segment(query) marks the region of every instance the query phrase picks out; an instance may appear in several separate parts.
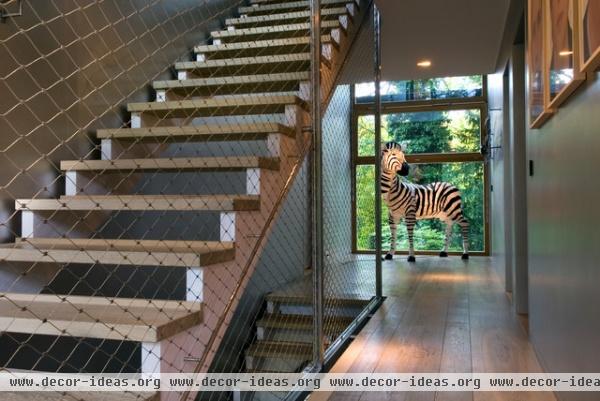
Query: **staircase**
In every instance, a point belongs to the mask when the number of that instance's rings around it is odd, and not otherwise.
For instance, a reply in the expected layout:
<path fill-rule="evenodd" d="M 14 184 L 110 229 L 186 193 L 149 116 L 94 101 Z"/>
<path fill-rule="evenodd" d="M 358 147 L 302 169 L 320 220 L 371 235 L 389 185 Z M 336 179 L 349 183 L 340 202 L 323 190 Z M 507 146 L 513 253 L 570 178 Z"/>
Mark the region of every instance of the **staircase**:
<path fill-rule="evenodd" d="M 140 293 L 133 297 L 39 293 L 15 291 L 0 293 L 0 331 L 10 333 L 138 342 L 139 371 L 147 373 L 207 370 L 234 308 L 226 309 L 226 301 L 232 297 L 234 305 L 242 294 L 234 293 L 234 284 L 248 279 L 255 265 L 250 256 L 262 250 L 261 233 L 267 234 L 287 182 L 292 181 L 307 153 L 309 136 L 301 129 L 309 125 L 310 84 L 309 1 L 251 0 L 249 7 L 239 7 L 239 17 L 226 20 L 226 30 L 211 32 L 212 44 L 195 46 L 196 60 L 176 63 L 177 79 L 153 82 L 157 101 L 127 104 L 131 127 L 99 130 L 95 135 L 101 144 L 101 158 L 61 161 L 65 179 L 64 195 L 56 199 L 16 199 L 14 208 L 21 213 L 21 238 L 0 247 L 0 262 L 31 263 L 28 272 L 40 264 L 53 264 L 84 272 L 98 266 L 114 269 L 170 269 L 184 281 L 185 293 L 173 299 L 155 299 L 150 292 Z M 158 240 L 143 238 L 101 238 L 97 229 L 109 215 L 124 212 L 204 212 L 218 215 L 219 241 L 187 240 Z M 364 0 L 322 0 L 322 91 L 326 99 L 368 6 Z M 136 174 L 196 172 L 217 175 L 234 171 L 246 174 L 246 193 L 184 195 L 177 193 L 131 194 Z M 163 156 L 167 143 L 205 145 L 237 141 L 265 143 L 268 155 L 191 157 Z M 276 317 L 273 310 L 258 323 L 265 341 L 288 341 L 280 326 L 286 317 Z M 178 400 L 181 393 L 144 394 L 130 398 Z M 31 400 L 36 397 L 31 393 L 14 393 L 9 399 Z M 183 359 L 208 354 L 201 366 Z M 311 322 L 304 318 L 295 320 L 301 330 L 309 330 Z M 78 399 L 95 400 L 106 396 L 101 393 L 88 393 Z M 258 358 L 269 358 L 260 354 L 261 344 L 248 351 Z M 82 224 L 91 230 L 86 236 L 72 227 Z M 262 364 L 249 363 L 251 369 L 260 369 Z M 216 342 L 207 341 L 215 331 Z M 272 299 L 273 309 L 279 301 Z"/>

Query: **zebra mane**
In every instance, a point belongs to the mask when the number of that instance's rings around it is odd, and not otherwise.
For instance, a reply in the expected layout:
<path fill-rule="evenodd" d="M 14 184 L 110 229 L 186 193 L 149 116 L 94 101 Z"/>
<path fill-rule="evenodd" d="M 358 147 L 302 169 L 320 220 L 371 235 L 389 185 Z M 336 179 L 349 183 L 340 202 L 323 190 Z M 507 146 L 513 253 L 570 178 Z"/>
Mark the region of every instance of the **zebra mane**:
<path fill-rule="evenodd" d="M 383 151 L 384 150 L 398 149 L 398 150 L 402 151 L 402 147 L 399 143 L 392 141 L 388 142 L 385 142 Z"/>

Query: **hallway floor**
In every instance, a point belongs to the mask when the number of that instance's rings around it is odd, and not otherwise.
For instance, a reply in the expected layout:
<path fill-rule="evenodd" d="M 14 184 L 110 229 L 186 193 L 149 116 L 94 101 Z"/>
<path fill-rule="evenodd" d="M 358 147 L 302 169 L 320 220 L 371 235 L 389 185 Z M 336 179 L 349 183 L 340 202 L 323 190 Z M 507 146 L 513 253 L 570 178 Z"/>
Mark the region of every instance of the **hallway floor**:
<path fill-rule="evenodd" d="M 456 256 L 443 259 L 418 255 L 416 264 L 408 264 L 402 254 L 396 261 L 384 263 L 383 280 L 386 300 L 333 367 L 332 372 L 515 372 L 538 372 L 542 371 L 521 321 L 512 313 L 510 302 L 503 289 L 503 284 L 492 266 L 493 258 L 473 257 L 466 263 Z M 531 392 L 478 393 L 466 392 L 417 392 L 397 393 L 375 392 L 348 392 L 331 394 L 319 393 L 311 395 L 311 400 L 352 401 L 382 400 L 457 401 L 556 401 L 553 393 Z"/>

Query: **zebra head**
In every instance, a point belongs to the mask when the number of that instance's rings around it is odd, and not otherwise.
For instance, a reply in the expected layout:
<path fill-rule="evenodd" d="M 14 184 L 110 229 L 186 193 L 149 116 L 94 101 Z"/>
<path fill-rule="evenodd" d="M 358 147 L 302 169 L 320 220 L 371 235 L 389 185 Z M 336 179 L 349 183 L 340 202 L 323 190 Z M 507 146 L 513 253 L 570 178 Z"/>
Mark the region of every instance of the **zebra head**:
<path fill-rule="evenodd" d="M 408 163 L 406 161 L 404 153 L 402 149 L 401 145 L 395 142 L 386 142 L 382 148 L 382 153 L 381 164 L 382 172 L 389 173 L 398 174 L 402 176 L 407 176 L 410 168 Z"/>

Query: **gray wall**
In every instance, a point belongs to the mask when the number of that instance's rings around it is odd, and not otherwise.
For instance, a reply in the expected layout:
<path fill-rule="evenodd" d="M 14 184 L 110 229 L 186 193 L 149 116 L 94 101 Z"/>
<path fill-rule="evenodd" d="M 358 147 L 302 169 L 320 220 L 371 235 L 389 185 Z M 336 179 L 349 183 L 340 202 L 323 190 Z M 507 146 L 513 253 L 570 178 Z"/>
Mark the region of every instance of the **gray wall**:
<path fill-rule="evenodd" d="M 9 241 L 20 229 L 17 218 L 13 214 L 13 199 L 32 197 L 48 198 L 60 195 L 64 184 L 57 167 L 60 160 L 100 155 L 95 149 L 98 143 L 89 135 L 98 128 L 112 128 L 120 126 L 130 118 L 123 108 L 127 102 L 148 100 L 154 93 L 147 88 L 153 79 L 171 77 L 172 63 L 179 59 L 189 59 L 193 45 L 203 42 L 210 31 L 219 28 L 226 17 L 232 14 L 240 0 L 141 0 L 136 2 L 113 0 L 98 2 L 76 2 L 72 0 L 24 1 L 24 15 L 0 24 L 0 94 L 0 187 L 0 213 L 6 226 L 0 227 L 0 241 Z"/>
<path fill-rule="evenodd" d="M 351 255 L 352 234 L 351 197 L 352 173 L 351 162 L 351 93 L 349 85 L 341 85 L 336 88 L 323 120 L 323 169 L 324 247 L 327 264 L 338 264 L 346 260 Z"/>
<path fill-rule="evenodd" d="M 490 227 L 491 253 L 495 258 L 494 266 L 501 277 L 505 276 L 506 241 L 504 220 L 505 208 L 505 184 L 504 186 L 507 148 L 505 144 L 507 136 L 505 123 L 506 109 L 504 104 L 505 94 L 504 84 L 505 80 L 504 73 L 488 75 L 488 106 L 490 122 L 490 183 L 491 187 L 490 198 Z"/>
<path fill-rule="evenodd" d="M 600 220 L 600 195 L 598 174 L 600 163 L 597 152 L 600 147 L 600 75 L 593 75 L 542 128 L 527 131 L 527 157 L 535 162 L 534 176 L 527 179 L 529 240 L 530 304 L 530 324 L 532 340 L 544 368 L 552 372 L 596 372 L 600 370 L 600 343 L 598 335 L 600 328 L 600 292 L 598 286 L 600 282 L 600 236 L 597 225 Z M 559 393 L 561 401 L 598 400 L 597 393 L 573 393 Z"/>

